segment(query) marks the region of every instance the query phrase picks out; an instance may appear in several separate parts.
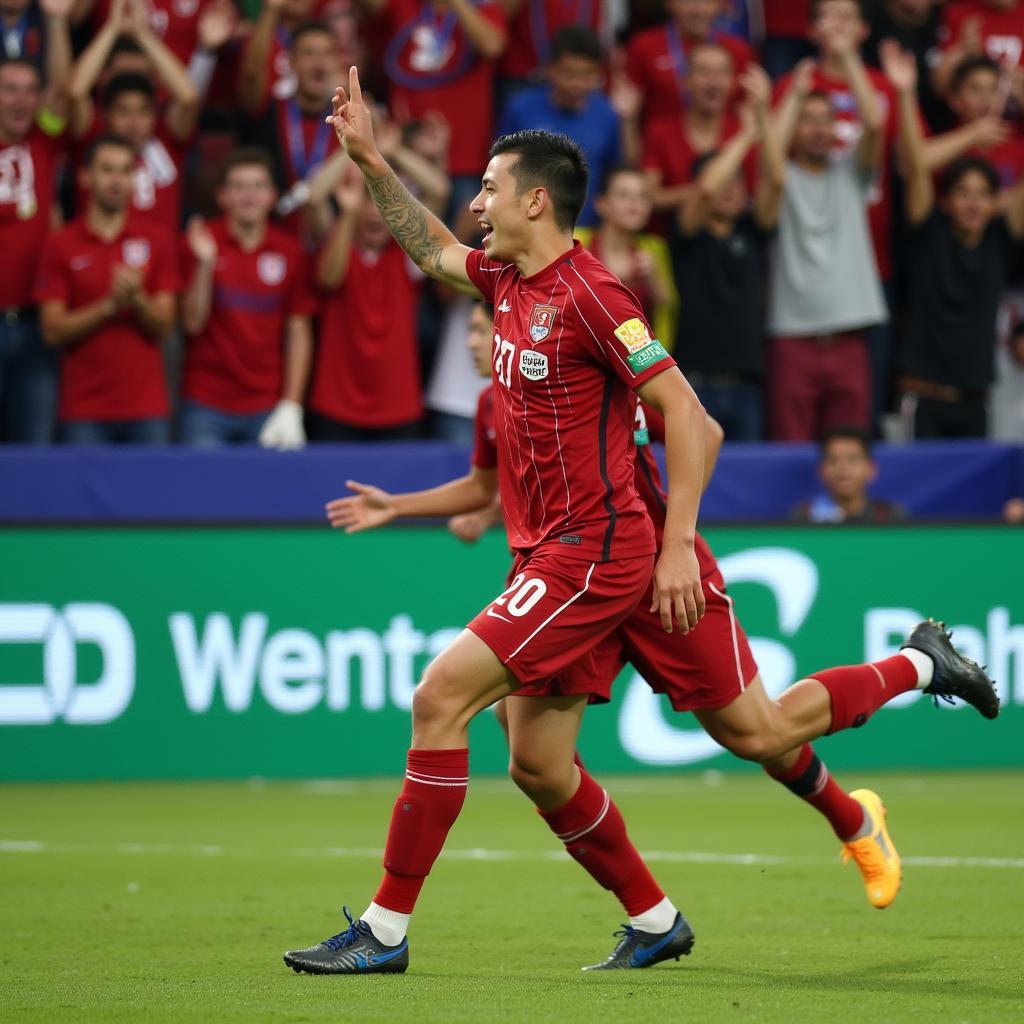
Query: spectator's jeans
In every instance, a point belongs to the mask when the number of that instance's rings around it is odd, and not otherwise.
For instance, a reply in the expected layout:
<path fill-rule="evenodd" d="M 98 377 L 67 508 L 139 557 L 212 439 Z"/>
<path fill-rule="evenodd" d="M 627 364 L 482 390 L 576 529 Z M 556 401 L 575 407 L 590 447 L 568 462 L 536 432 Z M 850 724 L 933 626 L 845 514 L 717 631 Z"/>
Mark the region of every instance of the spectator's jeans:
<path fill-rule="evenodd" d="M 472 448 L 475 441 L 475 423 L 474 418 L 435 410 L 431 413 L 430 422 L 432 436 L 438 439 Z"/>
<path fill-rule="evenodd" d="M 707 413 L 722 426 L 726 441 L 760 441 L 764 435 L 762 389 L 760 384 L 738 380 L 726 383 L 720 376 L 691 373 L 686 375 Z"/>
<path fill-rule="evenodd" d="M 806 337 L 774 337 L 769 344 L 769 415 L 771 439 L 779 441 L 815 441 L 827 429 L 841 425 L 867 430 L 870 418 L 870 371 L 868 349 L 863 331 Z"/>
<path fill-rule="evenodd" d="M 916 397 L 916 409 L 914 415 L 914 440 L 972 438 L 982 438 L 986 436 L 987 420 L 984 397 L 971 398 L 958 402 L 948 402 L 932 398 Z"/>
<path fill-rule="evenodd" d="M 182 443 L 199 447 L 214 447 L 234 443 L 256 443 L 261 429 L 271 410 L 248 414 L 229 413 L 186 399 L 182 405 L 180 421 L 180 438 Z"/>
<path fill-rule="evenodd" d="M 147 418 L 134 420 L 114 421 L 65 421 L 60 424 L 60 437 L 63 443 L 78 445 L 129 444 L 162 445 L 170 443 L 170 422 L 162 418 Z"/>
<path fill-rule="evenodd" d="M 56 353 L 44 346 L 36 311 L 25 314 L 0 309 L 0 401 L 4 412 L 3 437 L 10 443 L 47 444 L 53 440 L 58 395 L 58 361 Z"/>

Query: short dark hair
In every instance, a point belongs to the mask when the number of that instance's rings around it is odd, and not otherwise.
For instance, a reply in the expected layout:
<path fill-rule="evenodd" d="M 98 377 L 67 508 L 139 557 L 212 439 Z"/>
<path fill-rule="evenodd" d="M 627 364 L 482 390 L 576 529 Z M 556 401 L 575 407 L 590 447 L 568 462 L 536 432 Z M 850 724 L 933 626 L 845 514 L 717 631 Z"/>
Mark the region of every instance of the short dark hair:
<path fill-rule="evenodd" d="M 293 50 L 302 37 L 313 34 L 324 34 L 333 39 L 333 34 L 331 28 L 326 22 L 318 20 L 307 20 L 302 22 L 296 27 L 292 33 L 289 48 Z"/>
<path fill-rule="evenodd" d="M 992 163 L 980 157 L 967 155 L 958 158 L 948 165 L 941 177 L 939 191 L 941 196 L 947 196 L 969 173 L 979 173 L 984 177 L 990 191 L 995 194 L 1000 191 L 1001 183 L 999 173 Z"/>
<path fill-rule="evenodd" d="M 950 83 L 950 91 L 955 92 L 959 90 L 970 76 L 979 70 L 983 70 L 994 74 L 997 78 L 1001 77 L 1001 67 L 994 59 L 984 54 L 975 54 L 963 58 L 955 67 Z"/>
<path fill-rule="evenodd" d="M 117 98 L 128 93 L 139 93 L 145 96 L 150 103 L 155 106 L 157 93 L 153 82 L 145 75 L 134 72 L 124 72 L 113 76 L 106 85 L 103 94 L 103 109 L 108 111 Z"/>
<path fill-rule="evenodd" d="M 88 167 L 92 165 L 99 150 L 110 147 L 123 149 L 130 153 L 134 159 L 137 153 L 131 142 L 122 136 L 110 133 L 104 133 L 92 139 L 85 151 L 83 162 L 83 166 Z"/>
<path fill-rule="evenodd" d="M 610 167 L 605 173 L 601 181 L 600 190 L 599 194 L 603 196 L 607 194 L 616 178 L 626 174 L 645 178 L 644 170 L 631 164 L 619 163 Z"/>
<path fill-rule="evenodd" d="M 123 53 L 138 54 L 144 54 L 144 52 L 135 38 L 129 35 L 119 35 L 111 47 L 107 60 L 108 65 L 115 56 Z"/>
<path fill-rule="evenodd" d="M 266 170 L 272 183 L 275 179 L 275 166 L 271 155 L 264 149 L 257 147 L 241 147 L 231 151 L 222 162 L 218 170 L 217 181 L 218 187 L 223 187 L 232 171 L 240 167 L 258 166 Z"/>
<path fill-rule="evenodd" d="M 865 456 L 873 460 L 872 441 L 870 433 L 865 429 L 850 425 L 837 425 L 826 430 L 819 436 L 819 450 L 823 458 L 830 443 L 836 440 L 847 440 L 856 442 L 862 449 Z"/>
<path fill-rule="evenodd" d="M 580 25 L 567 25 L 558 30 L 552 39 L 551 48 L 551 59 L 556 60 L 563 56 L 571 56 L 585 58 L 600 64 L 603 59 L 603 52 L 600 40 L 596 33 L 589 27 Z"/>
<path fill-rule="evenodd" d="M 812 0 L 810 7 L 809 18 L 812 23 L 817 18 L 820 8 L 824 4 L 830 2 L 834 2 L 834 0 Z M 864 0 L 850 0 L 857 6 L 860 17 L 867 24 L 869 20 L 867 6 Z"/>
<path fill-rule="evenodd" d="M 32 70 L 41 84 L 43 80 L 43 75 L 39 66 L 34 62 L 26 57 L 6 57 L 0 60 L 0 71 L 7 67 L 24 67 Z"/>
<path fill-rule="evenodd" d="M 557 226 L 564 230 L 573 230 L 586 200 L 589 178 L 587 162 L 579 145 L 565 135 L 538 129 L 525 129 L 500 137 L 490 147 L 489 158 L 508 153 L 519 157 L 509 170 L 517 183 L 517 190 L 520 194 L 528 188 L 541 187 L 546 189 L 551 199 Z"/>

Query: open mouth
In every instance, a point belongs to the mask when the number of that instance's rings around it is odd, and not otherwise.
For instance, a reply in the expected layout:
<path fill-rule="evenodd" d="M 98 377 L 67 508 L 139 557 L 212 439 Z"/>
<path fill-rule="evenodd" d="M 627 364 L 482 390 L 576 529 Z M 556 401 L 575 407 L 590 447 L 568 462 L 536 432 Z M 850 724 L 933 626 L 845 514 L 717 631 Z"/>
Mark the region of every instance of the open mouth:
<path fill-rule="evenodd" d="M 484 221 L 477 221 L 483 233 L 482 241 L 485 246 L 489 242 L 493 235 L 493 229 L 491 225 Z"/>

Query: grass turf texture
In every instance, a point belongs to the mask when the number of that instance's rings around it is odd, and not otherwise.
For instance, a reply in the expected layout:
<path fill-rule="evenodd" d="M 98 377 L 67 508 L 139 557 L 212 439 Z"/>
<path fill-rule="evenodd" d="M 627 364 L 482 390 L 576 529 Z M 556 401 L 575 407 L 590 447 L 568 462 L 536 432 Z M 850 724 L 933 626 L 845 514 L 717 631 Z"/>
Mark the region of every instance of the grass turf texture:
<path fill-rule="evenodd" d="M 0 786 L 0 1021 L 173 1021 L 590 1022 L 614 1019 L 755 1022 L 1007 1022 L 1024 1020 L 1024 790 L 1020 774 L 918 776 L 866 776 L 842 781 L 875 787 L 887 802 L 893 836 L 905 859 L 904 888 L 893 907 L 881 913 L 868 906 L 856 868 L 837 864 L 837 847 L 823 819 L 765 779 L 749 776 L 609 779 L 640 850 L 651 851 L 654 873 L 694 924 L 698 941 L 691 957 L 643 971 L 583 975 L 577 968 L 607 956 L 622 911 L 569 860 L 553 857 L 554 841 L 523 798 L 505 780 L 474 780 L 466 807 L 427 886 L 413 925 L 410 974 L 390 977 L 314 977 L 294 974 L 280 961 L 283 949 L 313 943 L 341 928 L 340 902 L 362 911 L 378 880 L 380 862 L 371 849 L 382 841 L 397 782 L 294 784 L 98 784 Z M 1003 864 L 914 865 L 914 858 L 1006 859 Z M 745 864 L 689 856 L 756 854 Z M 501 859 L 486 860 L 473 850 L 503 851 Z"/>

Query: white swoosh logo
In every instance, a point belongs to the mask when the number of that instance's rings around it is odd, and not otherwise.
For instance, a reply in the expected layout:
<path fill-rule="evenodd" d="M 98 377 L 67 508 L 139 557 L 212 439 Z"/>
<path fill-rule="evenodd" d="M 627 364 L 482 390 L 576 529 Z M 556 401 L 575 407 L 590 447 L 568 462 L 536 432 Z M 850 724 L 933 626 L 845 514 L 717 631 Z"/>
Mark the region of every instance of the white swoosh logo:
<path fill-rule="evenodd" d="M 494 617 L 511 624 L 512 620 L 494 611 L 489 607 L 486 614 L 491 617 Z"/>

